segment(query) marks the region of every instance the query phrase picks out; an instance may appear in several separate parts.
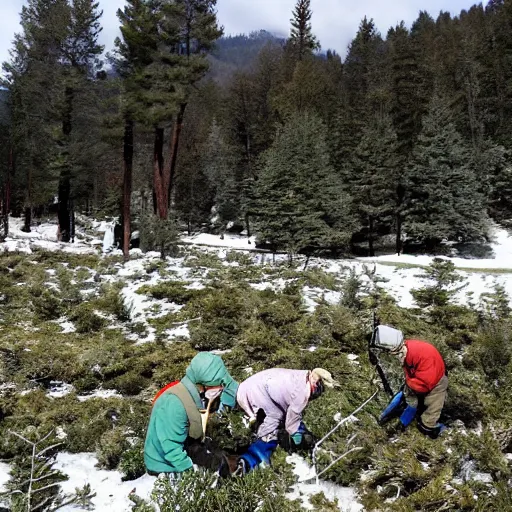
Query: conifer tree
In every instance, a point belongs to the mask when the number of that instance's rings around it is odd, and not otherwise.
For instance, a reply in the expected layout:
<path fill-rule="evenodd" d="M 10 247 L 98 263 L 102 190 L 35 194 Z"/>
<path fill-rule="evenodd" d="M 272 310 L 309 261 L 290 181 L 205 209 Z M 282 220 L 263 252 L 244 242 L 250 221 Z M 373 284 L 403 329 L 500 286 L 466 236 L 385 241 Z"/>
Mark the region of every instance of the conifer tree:
<path fill-rule="evenodd" d="M 62 46 L 66 37 L 69 18 L 69 9 L 66 0 L 29 0 L 22 10 L 20 16 L 21 32 L 15 36 L 14 45 L 10 53 L 12 59 L 3 65 L 5 77 L 4 85 L 8 88 L 12 107 L 12 139 L 18 167 L 25 172 L 17 177 L 19 188 L 23 190 L 25 219 L 24 231 L 30 231 L 31 215 L 34 204 L 48 199 L 54 192 L 54 180 L 50 178 L 50 163 L 55 157 L 55 150 L 50 142 L 53 137 L 53 130 L 60 119 L 60 102 L 62 91 L 60 76 L 61 68 L 60 63 Z"/>
<path fill-rule="evenodd" d="M 320 45 L 316 37 L 313 33 L 311 24 L 312 14 L 310 0 L 297 0 L 291 21 L 291 32 L 288 44 L 295 58 L 300 61 L 307 57 L 312 55 L 316 50 L 320 49 Z"/>
<path fill-rule="evenodd" d="M 426 243 L 430 248 L 444 239 L 461 242 L 477 240 L 486 234 L 486 208 L 484 196 L 481 192 L 472 165 L 471 153 L 467 145 L 455 128 L 447 101 L 436 93 L 431 102 L 429 112 L 423 123 L 423 129 L 413 153 L 410 170 L 404 219 L 404 229 L 409 238 Z"/>
<path fill-rule="evenodd" d="M 240 193 L 240 187 L 237 186 L 238 182 L 235 172 L 236 168 L 237 158 L 234 149 L 227 144 L 225 139 L 218 124 L 214 122 L 211 128 L 211 131 L 203 152 L 204 166 L 204 173 L 209 180 L 211 189 L 215 191 L 214 196 L 216 216 L 223 232 L 228 223 L 236 221 L 239 217 Z"/>
<path fill-rule="evenodd" d="M 153 22 L 150 5 L 143 0 L 128 0 L 123 10 L 119 9 L 117 15 L 120 22 L 121 37 L 115 40 L 116 52 L 113 62 L 122 80 L 122 115 L 124 128 L 123 141 L 123 157 L 124 165 L 123 188 L 123 254 L 125 261 L 128 260 L 131 234 L 131 200 L 133 173 L 134 141 L 134 124 L 136 119 L 137 103 L 137 76 L 150 64 L 157 49 L 158 36 L 156 32 L 157 27 Z"/>
<path fill-rule="evenodd" d="M 64 95 L 62 111 L 62 133 L 58 143 L 61 150 L 55 166 L 60 169 L 58 201 L 58 210 L 60 238 L 63 242 L 69 242 L 73 234 L 73 225 L 70 209 L 72 208 L 71 185 L 73 170 L 72 158 L 70 154 L 71 136 L 74 124 L 73 115 L 77 93 L 89 79 L 93 79 L 99 64 L 98 58 L 103 51 L 103 46 L 99 45 L 98 38 L 102 30 L 99 21 L 103 13 L 99 9 L 99 3 L 94 0 L 71 0 L 69 7 L 69 16 L 66 36 L 63 41 L 61 60 L 63 67 L 62 79 L 64 83 Z"/>
<path fill-rule="evenodd" d="M 381 118 L 375 118 L 371 124 L 364 130 L 361 140 L 355 152 L 351 167 L 351 173 L 353 177 L 351 187 L 354 203 L 367 235 L 370 256 L 374 256 L 374 242 L 376 235 L 379 231 L 389 232 L 392 226 L 392 221 L 395 215 L 396 203 L 396 189 L 400 174 L 397 138 L 389 118 L 385 116 Z"/>
<path fill-rule="evenodd" d="M 260 239 L 269 242 L 275 250 L 280 249 L 286 250 L 290 260 L 300 251 L 312 252 L 317 249 L 339 248 L 347 246 L 355 224 L 354 218 L 350 211 L 350 202 L 347 196 L 342 193 L 341 185 L 329 161 L 329 156 L 324 125 L 317 116 L 306 113 L 295 113 L 288 121 L 277 135 L 274 144 L 263 156 L 262 167 L 256 186 L 256 198 L 253 211 L 257 219 L 257 229 Z"/>
<path fill-rule="evenodd" d="M 217 24 L 215 8 L 217 0 L 163 0 L 150 9 L 150 34 L 158 34 L 155 50 L 155 40 L 144 38 L 138 43 L 141 47 L 137 52 L 141 55 L 149 55 L 150 61 L 137 76 L 137 86 L 136 95 L 138 111 L 136 115 L 143 120 L 146 125 L 154 129 L 154 181 L 155 211 L 162 220 L 167 218 L 174 188 L 179 144 L 187 105 L 194 86 L 204 76 L 208 69 L 207 53 L 222 33 Z M 165 141 L 165 132 L 166 128 L 172 128 L 167 155 L 164 149 Z M 138 20 L 134 19 L 132 23 L 137 24 Z"/>

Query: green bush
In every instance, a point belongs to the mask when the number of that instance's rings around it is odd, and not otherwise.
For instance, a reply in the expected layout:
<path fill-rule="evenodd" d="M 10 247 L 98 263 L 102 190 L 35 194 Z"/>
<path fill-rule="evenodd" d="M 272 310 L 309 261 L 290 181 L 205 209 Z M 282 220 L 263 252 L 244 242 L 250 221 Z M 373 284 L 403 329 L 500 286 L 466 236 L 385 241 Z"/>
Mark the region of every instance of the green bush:
<path fill-rule="evenodd" d="M 281 466 L 274 469 L 268 468 L 252 472 L 244 478 L 236 478 L 227 480 L 219 487 L 215 485 L 216 477 L 212 472 L 186 472 L 176 484 L 172 484 L 166 479 L 158 479 L 152 494 L 152 498 L 161 512 L 173 512 L 177 510 L 181 512 L 217 512 L 221 510 L 235 510 L 239 512 L 253 512 L 257 510 L 263 512 L 271 512 L 277 510 L 281 512 L 294 512 L 303 510 L 298 502 L 288 500 L 285 495 L 292 480 L 290 473 Z"/>
<path fill-rule="evenodd" d="M 135 396 L 149 386 L 150 380 L 142 376 L 136 371 L 131 371 L 104 383 L 107 388 L 115 389 L 125 396 Z"/>
<path fill-rule="evenodd" d="M 138 439 L 135 444 L 122 452 L 120 458 L 119 465 L 119 469 L 123 475 L 122 481 L 136 480 L 146 473 L 146 469 L 144 459 L 144 444 L 143 440 Z"/>
<path fill-rule="evenodd" d="M 123 430 L 119 428 L 114 428 L 103 433 L 96 446 L 96 454 L 98 461 L 98 466 L 102 468 L 112 470 L 117 468 L 121 460 L 123 453 L 130 447 Z"/>
<path fill-rule="evenodd" d="M 411 290 L 411 294 L 420 308 L 426 308 L 432 306 L 447 306 L 457 293 L 468 284 L 459 284 L 464 282 L 464 278 L 457 273 L 453 262 L 439 258 L 434 258 L 432 264 L 419 276 L 428 282 L 434 281 L 434 285 L 429 285 L 421 289 Z"/>
<path fill-rule="evenodd" d="M 508 324 L 497 324 L 491 323 L 486 325 L 479 333 L 477 339 L 477 344 L 481 363 L 484 371 L 489 378 L 493 380 L 503 378 L 508 372 L 507 367 L 511 361 L 512 357 L 512 345 L 511 341 L 512 330 Z"/>
<path fill-rule="evenodd" d="M 62 314 L 63 310 L 62 301 L 58 296 L 57 292 L 44 289 L 41 294 L 35 295 L 32 300 L 32 304 L 34 309 L 34 312 L 39 319 L 43 321 L 48 320 L 57 320 Z"/>
<path fill-rule="evenodd" d="M 128 322 L 131 318 L 129 309 L 125 304 L 123 297 L 122 297 L 120 289 L 124 283 L 120 283 L 116 285 L 105 285 L 100 288 L 100 296 L 94 301 L 97 308 L 116 317 L 120 322 Z"/>
<path fill-rule="evenodd" d="M 75 322 L 76 330 L 79 333 L 84 334 L 97 332 L 104 328 L 106 324 L 106 320 L 95 313 L 92 307 L 89 303 L 83 303 L 76 307 L 72 312 L 70 316 L 70 319 Z"/>
<path fill-rule="evenodd" d="M 138 294 L 148 295 L 158 300 L 166 299 L 170 302 L 182 305 L 185 304 L 194 298 L 199 297 L 205 294 L 205 290 L 189 289 L 186 288 L 187 283 L 176 281 L 165 281 L 167 282 L 162 282 L 156 285 L 144 285 L 137 290 Z"/>

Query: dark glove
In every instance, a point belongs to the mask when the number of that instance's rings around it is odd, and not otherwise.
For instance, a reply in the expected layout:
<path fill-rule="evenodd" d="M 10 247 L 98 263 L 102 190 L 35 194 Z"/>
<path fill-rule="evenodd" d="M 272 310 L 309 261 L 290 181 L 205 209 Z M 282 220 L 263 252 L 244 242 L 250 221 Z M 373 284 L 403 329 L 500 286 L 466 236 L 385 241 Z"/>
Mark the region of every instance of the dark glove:
<path fill-rule="evenodd" d="M 292 452 L 292 445 L 294 445 L 293 441 L 292 441 L 291 437 L 286 430 L 283 429 L 278 431 L 278 444 L 282 449 L 291 454 Z"/>
<path fill-rule="evenodd" d="M 290 436 L 287 431 L 281 430 L 278 435 L 279 445 L 289 453 L 291 453 L 302 450 L 309 451 L 316 445 L 316 437 L 305 427 L 304 423 L 301 423 L 297 432 Z"/>
<path fill-rule="evenodd" d="M 218 469 L 219 476 L 222 478 L 227 478 L 237 471 L 238 460 L 239 460 L 238 456 L 228 455 L 226 453 L 222 453 L 222 458 L 221 463 Z"/>

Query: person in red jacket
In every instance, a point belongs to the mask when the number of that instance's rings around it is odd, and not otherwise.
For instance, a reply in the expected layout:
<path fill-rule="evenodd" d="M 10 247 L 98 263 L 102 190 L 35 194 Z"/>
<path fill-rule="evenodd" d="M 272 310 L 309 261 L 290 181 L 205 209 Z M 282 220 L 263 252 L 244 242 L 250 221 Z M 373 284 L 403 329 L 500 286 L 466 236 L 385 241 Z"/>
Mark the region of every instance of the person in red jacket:
<path fill-rule="evenodd" d="M 389 326 L 381 325 L 376 328 L 374 335 L 373 346 L 389 352 L 397 357 L 403 366 L 405 377 L 405 382 L 403 393 L 406 403 L 405 409 L 401 412 L 400 421 L 405 428 L 414 420 L 419 411 L 418 427 L 421 432 L 435 439 L 445 427 L 438 422 L 445 402 L 448 385 L 448 379 L 444 361 L 438 350 L 432 344 L 418 340 L 405 340 L 402 332 Z"/>

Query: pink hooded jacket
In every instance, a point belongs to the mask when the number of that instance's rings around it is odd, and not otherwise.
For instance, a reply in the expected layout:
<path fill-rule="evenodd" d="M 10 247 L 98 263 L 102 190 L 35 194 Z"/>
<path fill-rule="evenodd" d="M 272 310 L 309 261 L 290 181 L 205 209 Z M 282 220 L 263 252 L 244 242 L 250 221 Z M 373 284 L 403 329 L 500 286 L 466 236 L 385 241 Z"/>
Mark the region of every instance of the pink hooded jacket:
<path fill-rule="evenodd" d="M 266 417 L 257 434 L 260 438 L 276 433 L 282 423 L 290 435 L 296 433 L 302 420 L 302 413 L 307 405 L 311 394 L 311 390 L 308 378 L 310 372 L 306 370 L 294 370 L 277 368 L 263 371 L 251 376 L 239 385 L 237 396 L 237 401 L 239 405 L 251 419 L 255 418 L 259 408 L 265 411 Z"/>

